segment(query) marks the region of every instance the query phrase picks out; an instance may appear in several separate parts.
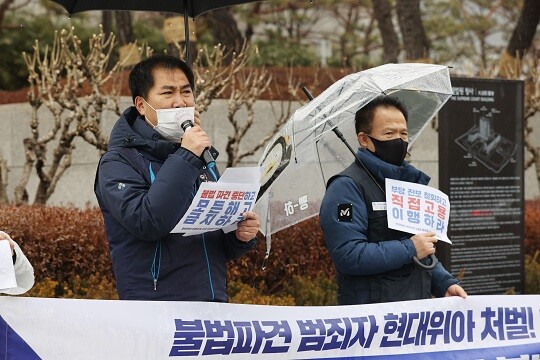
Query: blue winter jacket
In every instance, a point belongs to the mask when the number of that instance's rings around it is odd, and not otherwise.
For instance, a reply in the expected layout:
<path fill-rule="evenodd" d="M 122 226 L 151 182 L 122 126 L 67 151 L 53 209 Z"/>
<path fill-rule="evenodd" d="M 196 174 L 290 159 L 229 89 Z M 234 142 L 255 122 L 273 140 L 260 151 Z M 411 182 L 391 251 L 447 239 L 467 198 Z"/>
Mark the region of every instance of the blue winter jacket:
<path fill-rule="evenodd" d="M 368 243 L 368 221 L 366 204 L 362 193 L 350 177 L 340 176 L 333 180 L 328 187 L 321 205 L 320 214 L 320 223 L 324 234 L 325 242 L 337 271 L 341 273 L 358 276 L 355 286 L 357 299 L 361 299 L 361 303 L 368 303 L 370 298 L 370 288 L 368 276 L 381 274 L 398 269 L 407 264 L 411 264 L 416 253 L 413 242 L 410 238 L 390 239 L 377 243 Z M 426 185 L 430 179 L 427 175 L 405 162 L 400 167 L 384 162 L 365 149 L 359 149 L 357 155 L 384 190 L 384 179 L 388 178 Z M 438 263 L 432 272 L 432 294 L 438 297 L 442 297 L 450 286 L 459 282 Z M 352 221 L 348 222 L 338 221 L 338 204 L 352 204 Z"/>
<path fill-rule="evenodd" d="M 247 243 L 237 240 L 234 231 L 225 235 L 221 230 L 194 236 L 185 236 L 170 233 L 187 210 L 201 181 L 212 180 L 213 175 L 199 158 L 175 143 L 163 140 L 146 122 L 133 107 L 129 107 L 115 124 L 110 136 L 109 151 L 101 158 L 96 175 L 95 190 L 99 205 L 103 214 L 119 299 L 147 300 L 227 301 L 226 280 L 226 262 L 244 254 L 254 246 L 255 239 Z"/>

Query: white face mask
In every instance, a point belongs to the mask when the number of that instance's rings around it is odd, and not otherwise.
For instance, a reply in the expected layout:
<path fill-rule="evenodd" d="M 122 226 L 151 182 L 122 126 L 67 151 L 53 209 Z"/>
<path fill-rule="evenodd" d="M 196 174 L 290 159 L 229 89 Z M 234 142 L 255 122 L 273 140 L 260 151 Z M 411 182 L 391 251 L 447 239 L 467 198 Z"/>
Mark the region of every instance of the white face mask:
<path fill-rule="evenodd" d="M 152 126 L 154 130 L 160 134 L 164 138 L 169 141 L 178 142 L 184 134 L 181 124 L 190 119 L 193 125 L 194 119 L 194 107 L 175 108 L 163 109 L 154 109 L 147 101 L 143 99 L 149 107 L 155 111 L 157 115 L 157 125 L 154 126 L 145 116 L 146 121 Z"/>

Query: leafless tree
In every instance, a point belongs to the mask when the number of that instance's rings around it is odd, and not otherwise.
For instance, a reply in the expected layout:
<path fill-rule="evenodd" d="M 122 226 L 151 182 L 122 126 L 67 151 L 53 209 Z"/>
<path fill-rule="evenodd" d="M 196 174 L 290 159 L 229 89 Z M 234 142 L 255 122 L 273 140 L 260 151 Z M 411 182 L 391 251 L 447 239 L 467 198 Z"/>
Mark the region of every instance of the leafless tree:
<path fill-rule="evenodd" d="M 106 34 L 113 32 L 113 11 L 108 10 L 104 10 L 103 12 L 102 10 L 101 23 L 103 28 L 103 32 Z"/>
<path fill-rule="evenodd" d="M 384 56 L 383 54 L 383 61 L 385 62 L 397 63 L 400 47 L 399 41 L 392 19 L 392 6 L 389 0 L 372 0 L 374 15 L 377 21 L 383 45 Z"/>
<path fill-rule="evenodd" d="M 507 46 L 506 50 L 501 57 L 499 64 L 499 77 L 508 77 L 511 73 L 513 67 L 520 63 L 520 60 L 532 45 L 536 30 L 540 21 L 540 2 L 537 0 L 524 0 L 523 6 L 518 20 L 515 26 Z"/>
<path fill-rule="evenodd" d="M 18 10 L 23 7 L 24 7 L 30 3 L 30 0 L 27 0 L 23 2 L 21 2 L 16 5 L 15 4 L 15 0 L 1 0 L 0 3 L 0 32 L 4 29 L 9 29 L 18 28 L 18 26 L 4 24 L 4 22 L 6 15 L 8 11 L 14 11 Z"/>
<path fill-rule="evenodd" d="M 240 153 L 240 143 L 254 123 L 255 113 L 253 106 L 256 101 L 267 89 L 270 84 L 271 78 L 267 73 L 265 69 L 256 69 L 252 68 L 246 73 L 241 73 L 231 79 L 231 94 L 228 100 L 228 111 L 227 118 L 234 129 L 233 134 L 229 135 L 227 140 L 226 149 L 228 156 L 227 167 L 234 166 L 243 158 L 254 153 L 260 146 L 257 146 L 250 151 Z M 247 113 L 247 119 L 243 122 L 238 119 L 237 114 L 244 107 Z"/>
<path fill-rule="evenodd" d="M 505 63 L 506 67 L 504 71 L 506 78 L 514 80 L 524 80 L 524 140 L 525 154 L 524 169 L 527 169 L 534 165 L 538 182 L 540 185 L 540 147 L 535 142 L 533 135 L 535 128 L 533 120 L 536 116 L 540 115 L 540 60 L 537 54 L 525 54 L 524 57 L 517 56 L 512 63 Z M 481 78 L 495 78 L 502 72 L 497 65 L 486 66 L 485 64 L 479 67 L 478 72 L 471 75 Z"/>
<path fill-rule="evenodd" d="M 521 72 L 521 77 L 525 77 L 525 102 L 524 125 L 524 139 L 526 152 L 528 152 L 529 156 L 525 161 L 525 169 L 529 168 L 530 166 L 535 165 L 536 171 L 536 176 L 540 185 L 540 146 L 537 146 L 533 141 L 532 137 L 533 127 L 532 120 L 534 116 L 540 114 L 540 61 L 537 56 L 532 56 L 527 58 L 525 67 L 526 71 L 522 71 L 522 64 L 516 64 L 514 71 L 514 77 L 518 77 Z M 512 74 L 507 67 L 507 74 Z"/>
<path fill-rule="evenodd" d="M 118 88 L 111 88 L 112 84 L 120 84 L 115 79 L 121 68 L 120 62 L 115 64 L 108 71 L 110 58 L 115 45 L 115 35 L 105 35 L 102 31 L 90 38 L 88 54 L 82 50 L 80 40 L 72 30 L 58 32 L 52 45 L 43 48 L 37 41 L 33 53 L 23 55 L 29 72 L 29 102 L 31 106 L 31 136 L 23 140 L 26 160 L 23 169 L 23 173 L 14 191 L 16 205 L 29 202 L 27 187 L 31 175 L 35 168 L 39 181 L 33 203 L 45 204 L 55 190 L 59 180 L 71 164 L 76 138 L 81 138 L 102 152 L 106 151 L 108 139 L 102 132 L 101 120 L 105 111 L 112 111 L 119 115 L 118 100 Z M 291 106 L 281 105 L 281 115 L 273 107 L 272 114 L 276 116 L 274 128 L 250 149 L 240 152 L 239 145 L 256 120 L 253 105 L 268 88 L 272 79 L 264 69 L 246 68 L 250 58 L 256 52 L 245 44 L 241 51 L 234 54 L 229 65 L 224 65 L 224 49 L 218 45 L 210 51 L 201 50 L 194 69 L 197 76 L 197 103 L 201 112 L 205 111 L 214 98 L 229 96 L 227 118 L 234 128 L 233 134 L 229 136 L 226 151 L 229 156 L 228 165 L 233 166 L 245 157 L 254 154 L 279 128 L 291 113 Z M 0 202 L 7 202 L 7 163 L 0 157 Z M 45 107 L 53 117 L 52 124 L 45 124 L 39 116 Z M 244 108 L 248 114 L 246 122 L 240 123 L 238 115 Z M 52 160 L 47 158 L 52 152 Z M 151 55 L 150 50 L 145 56 Z"/>
<path fill-rule="evenodd" d="M 380 42 L 376 36 L 377 24 L 373 7 L 365 1 L 361 0 L 347 1 L 333 1 L 326 6 L 331 16 L 336 21 L 338 25 L 334 31 L 337 35 L 342 66 L 349 68 L 353 67 L 354 58 L 359 55 L 363 56 L 364 63 L 368 62 L 373 50 L 380 48 Z"/>
<path fill-rule="evenodd" d="M 210 30 L 216 43 L 221 44 L 225 50 L 225 55 L 222 64 L 227 65 L 232 61 L 234 53 L 239 53 L 242 49 L 244 39 L 239 29 L 236 21 L 228 8 L 223 8 L 210 11 L 200 16 Z"/>
<path fill-rule="evenodd" d="M 263 1 L 260 6 L 256 5 L 252 8 L 250 21 L 254 21 L 255 25 L 250 23 L 245 34 L 248 39 L 253 35 L 254 27 L 256 25 L 262 29 L 263 33 L 269 30 L 275 31 L 293 43 L 300 44 L 314 32 L 317 23 L 325 13 L 324 6 L 314 6 L 308 1 L 279 0 Z"/>
<path fill-rule="evenodd" d="M 197 97 L 196 102 L 201 112 L 207 110 L 212 100 L 229 94 L 227 106 L 227 119 L 233 128 L 233 133 L 229 135 L 225 149 L 228 156 L 227 163 L 228 167 L 234 166 L 247 157 L 255 154 L 279 129 L 290 116 L 292 112 L 292 101 L 279 102 L 279 107 L 272 102 L 271 107 L 273 126 L 267 134 L 259 138 L 256 144 L 249 148 L 241 149 L 241 144 L 246 137 L 246 133 L 251 129 L 257 120 L 261 118 L 268 119 L 268 115 L 255 114 L 254 104 L 260 99 L 262 94 L 269 90 L 272 83 L 272 78 L 264 68 L 247 68 L 250 56 L 254 56 L 254 49 L 245 43 L 239 53 L 233 53 L 230 63 L 224 65 L 224 54 L 226 50 L 220 46 L 213 47 L 212 51 L 202 50 L 198 57 L 194 69 L 197 80 Z M 288 90 L 290 94 L 296 94 L 300 84 L 294 82 L 294 78 L 290 72 L 288 80 Z M 247 115 L 246 120 L 241 120 L 240 115 L 244 110 Z"/>
<path fill-rule="evenodd" d="M 228 137 L 227 150 L 229 155 L 228 162 L 228 166 L 235 166 L 245 158 L 253 155 L 260 149 L 265 146 L 270 139 L 274 136 L 291 116 L 293 111 L 293 101 L 300 102 L 298 96 L 301 83 L 295 79 L 292 69 L 288 75 L 287 81 L 288 85 L 287 90 L 289 97 L 296 100 L 286 100 L 270 103 L 271 112 L 273 121 L 273 126 L 263 137 L 259 138 L 257 143 L 250 148 L 240 152 L 240 143 L 245 137 L 240 134 L 244 135 L 253 125 L 257 118 L 267 119 L 269 114 L 256 114 L 253 109 L 252 102 L 248 100 L 253 96 L 258 96 L 256 93 L 262 94 L 263 91 L 257 90 L 250 94 L 246 94 L 244 98 L 249 101 L 245 101 L 244 105 L 247 109 L 248 117 L 245 123 L 241 124 L 235 117 L 236 111 L 240 110 L 241 106 L 231 104 L 231 100 L 229 100 L 229 113 L 228 117 L 229 121 L 233 125 L 235 132 L 233 135 Z M 254 82 L 259 84 L 260 87 L 267 85 L 267 90 L 271 90 L 272 84 L 270 76 L 267 83 L 263 83 L 264 78 Z M 280 92 L 276 85 L 274 92 Z M 254 77 L 251 70 L 249 76 Z M 282 98 L 281 94 L 277 98 Z"/>
<path fill-rule="evenodd" d="M 228 89 L 232 79 L 247 66 L 249 59 L 247 45 L 245 42 L 240 52 L 234 53 L 230 62 L 225 66 L 226 49 L 221 45 L 217 45 L 210 49 L 204 48 L 200 50 L 193 68 L 196 78 L 196 87 L 197 93 L 196 102 L 200 112 L 207 110 L 213 99 L 223 97 Z"/>
<path fill-rule="evenodd" d="M 503 78 L 520 79 L 525 80 L 525 101 L 524 124 L 524 138 L 526 154 L 529 157 L 525 159 L 525 169 L 535 165 L 537 179 L 540 185 L 540 146 L 537 146 L 533 140 L 533 124 L 532 120 L 536 115 L 540 114 L 540 61 L 537 53 L 534 48 L 530 51 L 540 18 L 540 2 L 533 0 L 524 0 L 520 14 L 506 48 L 500 59 L 497 69 L 492 75 L 496 75 Z"/>
<path fill-rule="evenodd" d="M 429 43 L 425 33 L 420 8 L 420 0 L 397 0 L 396 9 L 397 14 L 403 40 L 403 43 L 405 50 L 407 60 L 429 59 Z"/>
<path fill-rule="evenodd" d="M 114 88 L 106 91 L 105 87 L 109 83 L 118 84 L 114 79 L 118 73 L 121 64 L 117 63 L 110 71 L 106 70 L 115 44 L 114 35 L 104 35 L 102 31 L 89 39 L 89 49 L 87 54 L 83 53 L 80 39 L 74 34 L 73 28 L 68 31 L 64 30 L 57 32 L 52 47 L 46 45 L 42 54 L 42 48 L 36 40 L 33 54 L 23 54 L 29 73 L 29 102 L 32 108 L 31 123 L 31 136 L 24 139 L 25 161 L 22 177 L 15 189 L 15 204 L 28 203 L 27 185 L 34 167 L 40 180 L 33 203 L 44 204 L 53 193 L 59 180 L 71 163 L 75 138 L 80 137 L 102 151 L 106 151 L 107 139 L 101 132 L 101 119 L 103 111 L 110 110 L 120 114 Z M 38 112 L 44 105 L 53 116 L 53 122 L 48 130 L 42 133 L 43 127 Z M 47 154 L 51 149 L 53 155 L 51 161 L 47 163 Z M 85 93 L 83 87 L 88 86 Z"/>
<path fill-rule="evenodd" d="M 116 24 L 116 34 L 118 41 L 118 45 L 122 46 L 131 43 L 135 41 L 133 32 L 132 21 L 132 16 L 130 11 L 115 11 L 114 16 Z"/>

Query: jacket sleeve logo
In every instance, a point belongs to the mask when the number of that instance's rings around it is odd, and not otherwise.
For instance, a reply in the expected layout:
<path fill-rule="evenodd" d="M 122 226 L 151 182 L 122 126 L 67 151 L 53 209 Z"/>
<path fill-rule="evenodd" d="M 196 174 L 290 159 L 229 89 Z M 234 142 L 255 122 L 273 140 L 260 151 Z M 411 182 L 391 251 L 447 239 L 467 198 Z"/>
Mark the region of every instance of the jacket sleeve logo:
<path fill-rule="evenodd" d="M 352 220 L 353 214 L 353 205 L 351 204 L 339 204 L 338 207 L 338 221 L 349 222 L 353 221 Z"/>

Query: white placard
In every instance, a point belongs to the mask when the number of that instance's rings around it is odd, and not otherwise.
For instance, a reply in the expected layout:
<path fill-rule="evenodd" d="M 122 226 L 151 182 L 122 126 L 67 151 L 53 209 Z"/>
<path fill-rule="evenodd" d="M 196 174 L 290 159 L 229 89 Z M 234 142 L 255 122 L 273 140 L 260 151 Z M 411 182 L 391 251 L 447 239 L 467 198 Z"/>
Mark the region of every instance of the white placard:
<path fill-rule="evenodd" d="M 171 233 L 184 233 L 184 236 L 193 235 L 221 229 L 226 233 L 235 230 L 238 222 L 243 220 L 243 213 L 252 209 L 255 203 L 260 186 L 260 167 L 244 167 L 240 168 L 227 168 L 218 182 L 205 182 L 201 184 L 189 208 Z"/>
<path fill-rule="evenodd" d="M 385 185 L 387 208 L 387 216 L 389 228 L 402 231 L 413 234 L 432 232 L 436 234 L 437 239 L 452 244 L 447 235 L 447 231 L 450 211 L 450 204 L 448 196 L 442 192 L 429 186 L 395 180 L 386 178 Z"/>
<path fill-rule="evenodd" d="M 0 240 L 0 289 L 8 289 L 17 287 L 16 279 L 12 257 L 12 253 L 11 248 L 9 242 L 4 240 Z"/>

